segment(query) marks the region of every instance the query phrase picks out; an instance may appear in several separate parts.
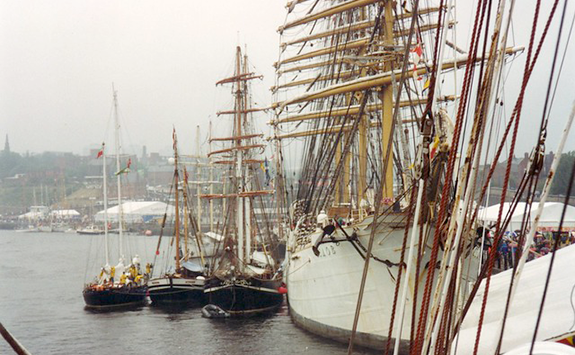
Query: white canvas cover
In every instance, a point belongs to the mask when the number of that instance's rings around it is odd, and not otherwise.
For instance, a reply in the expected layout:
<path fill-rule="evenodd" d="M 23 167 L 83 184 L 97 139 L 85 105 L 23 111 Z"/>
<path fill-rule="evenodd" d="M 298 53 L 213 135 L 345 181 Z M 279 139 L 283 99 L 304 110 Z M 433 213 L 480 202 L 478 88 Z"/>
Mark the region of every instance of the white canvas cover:
<path fill-rule="evenodd" d="M 543 293 L 546 277 L 551 259 L 551 253 L 540 258 L 526 263 L 507 319 L 501 351 L 503 353 L 507 352 L 531 341 Z M 536 341 L 542 341 L 558 337 L 573 331 L 573 325 L 575 321 L 575 313 L 573 309 L 573 291 L 575 287 L 575 244 L 561 249 L 557 251 L 543 312 Z M 493 354 L 498 337 L 498 332 L 507 297 L 511 277 L 513 270 L 509 269 L 492 277 L 485 312 L 478 354 Z M 476 336 L 477 328 L 486 283 L 483 281 L 463 322 L 459 335 L 457 354 L 472 354 Z"/>

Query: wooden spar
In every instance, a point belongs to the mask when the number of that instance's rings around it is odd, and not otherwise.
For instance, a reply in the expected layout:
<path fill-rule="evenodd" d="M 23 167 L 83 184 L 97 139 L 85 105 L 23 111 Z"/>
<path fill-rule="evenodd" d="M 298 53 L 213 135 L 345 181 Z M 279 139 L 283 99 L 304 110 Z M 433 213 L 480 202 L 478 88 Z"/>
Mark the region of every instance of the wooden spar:
<path fill-rule="evenodd" d="M 334 76 L 331 74 L 325 74 L 327 75 L 322 75 L 318 77 L 313 78 L 309 78 L 296 81 L 292 81 L 281 85 L 272 87 L 272 91 L 274 92 L 278 90 L 293 87 L 304 85 L 313 84 L 316 82 L 334 80 Z M 357 72 L 351 71 L 346 71 L 338 74 L 336 79 L 344 80 L 356 75 L 357 75 Z"/>
<path fill-rule="evenodd" d="M 225 153 L 235 151 L 245 151 L 250 149 L 259 148 L 263 148 L 266 146 L 264 145 L 258 144 L 260 145 L 253 145 L 245 146 L 237 145 L 237 146 L 224 149 L 216 151 L 210 152 L 208 155 L 208 157 L 212 155 L 217 154 Z"/>
<path fill-rule="evenodd" d="M 273 139 L 278 139 L 278 140 L 290 138 L 298 138 L 317 135 L 328 134 L 333 134 L 338 133 L 341 129 L 343 133 L 344 132 L 349 132 L 353 128 L 353 124 L 347 124 L 343 126 L 339 125 L 338 126 L 334 126 L 328 129 L 320 129 L 308 131 L 302 131 L 275 136 L 271 138 L 268 138 L 268 140 Z M 378 120 L 369 122 L 369 128 L 381 128 L 381 121 Z M 415 119 L 407 119 L 401 121 L 404 123 L 415 123 L 419 121 Z"/>
<path fill-rule="evenodd" d="M 220 80 L 220 81 L 216 82 L 216 86 L 228 83 L 232 83 L 242 81 L 244 81 L 256 79 L 263 79 L 263 75 L 255 75 L 255 73 L 243 73 L 238 75 Z"/>
<path fill-rule="evenodd" d="M 252 134 L 250 135 L 237 136 L 229 137 L 225 137 L 211 138 L 210 137 L 209 142 L 216 141 L 223 141 L 240 140 L 256 138 L 263 137 L 263 134 Z"/>
<path fill-rule="evenodd" d="M 342 51 L 355 49 L 360 48 L 366 46 L 369 42 L 369 38 L 365 38 L 354 41 L 346 42 L 344 46 L 333 46 L 324 48 L 292 57 L 286 59 L 281 61 L 277 62 L 276 67 L 278 68 L 285 64 L 290 63 L 297 62 L 302 60 L 309 59 L 324 55 L 331 54 L 337 50 Z"/>
<path fill-rule="evenodd" d="M 246 191 L 237 193 L 227 194 L 204 194 L 200 195 L 201 198 L 210 199 L 233 198 L 244 198 L 260 196 L 265 195 L 270 195 L 275 193 L 275 191 L 271 190 L 262 190 L 258 191 Z"/>
<path fill-rule="evenodd" d="M 11 334 L 0 322 L 0 333 L 2 336 L 15 352 L 16 354 L 21 355 L 30 355 L 30 352 Z"/>
<path fill-rule="evenodd" d="M 281 34 L 284 30 L 288 29 L 320 19 L 334 15 L 356 8 L 369 5 L 375 3 L 379 2 L 381 0 L 354 0 L 345 2 L 310 15 L 296 20 L 279 27 L 277 31 Z"/>
<path fill-rule="evenodd" d="M 264 111 L 268 110 L 270 108 L 249 108 L 251 109 L 247 109 L 240 111 L 239 112 L 240 113 L 245 114 L 250 113 Z M 217 116 L 228 114 L 235 114 L 239 111 L 233 110 L 229 110 L 227 111 L 218 111 L 217 114 L 216 112 Z"/>
<path fill-rule="evenodd" d="M 381 134 L 382 162 L 384 167 L 383 171 L 382 184 L 381 188 L 383 189 L 382 197 L 384 201 L 393 199 L 393 146 L 387 143 L 393 139 L 392 131 L 393 119 L 393 86 L 389 85 L 385 85 L 381 93 L 381 100 L 383 107 L 381 122 Z M 385 5 L 384 18 L 385 34 L 384 43 L 391 46 L 394 42 L 393 31 L 394 22 L 392 2 L 388 0 Z M 391 67 L 393 62 L 389 61 L 384 64 L 384 70 L 391 73 L 395 68 Z"/>
<path fill-rule="evenodd" d="M 299 38 L 289 42 L 282 43 L 280 46 L 283 48 L 293 45 L 314 40 L 316 40 L 337 35 L 343 35 L 357 31 L 360 31 L 373 28 L 375 24 L 374 20 L 357 23 L 351 26 L 347 25 L 342 26 L 331 30 L 304 37 Z M 430 24 L 423 25 L 418 29 L 419 33 L 438 29 L 437 28 L 437 23 Z M 395 36 L 404 36 L 408 34 L 409 30 L 405 29 L 403 30 L 395 31 Z M 451 26 L 455 25 L 454 20 L 448 23 Z"/>
<path fill-rule="evenodd" d="M 269 123 L 273 125 L 292 122 L 297 122 L 330 117 L 331 118 L 339 117 L 349 115 L 353 118 L 353 116 L 359 113 L 360 105 L 354 105 L 349 107 L 328 110 L 317 111 L 304 114 L 296 115 L 270 121 Z M 400 107 L 405 107 L 423 105 L 427 103 L 427 98 L 420 98 L 412 100 L 405 100 L 400 102 Z M 382 104 L 370 104 L 365 106 L 364 112 L 375 112 L 382 109 Z M 453 95 L 449 95 L 447 96 L 443 96 L 438 99 L 440 101 L 454 101 L 457 97 Z"/>
<path fill-rule="evenodd" d="M 365 90 L 380 86 L 385 86 L 390 84 L 392 80 L 392 72 L 386 72 L 384 73 L 330 86 L 324 89 L 302 95 L 293 99 L 280 102 L 273 103 L 271 108 L 284 108 L 289 105 L 313 100 L 350 92 Z M 442 65 L 441 70 L 448 70 L 465 65 L 467 61 L 467 57 L 461 57 L 455 60 L 446 62 Z M 423 65 L 414 70 L 409 70 L 407 75 L 423 75 L 429 70 Z M 513 54 L 523 50 L 523 47 L 514 47 L 506 49 L 506 54 Z M 475 62 L 483 61 L 483 57 L 476 57 Z M 394 73 L 396 76 L 400 73 Z"/>
<path fill-rule="evenodd" d="M 246 164 L 259 164 L 264 163 L 264 160 L 252 159 L 245 159 L 243 162 Z M 222 160 L 218 161 L 214 161 L 213 164 L 217 164 L 230 165 L 235 164 L 235 161 L 231 160 Z"/>

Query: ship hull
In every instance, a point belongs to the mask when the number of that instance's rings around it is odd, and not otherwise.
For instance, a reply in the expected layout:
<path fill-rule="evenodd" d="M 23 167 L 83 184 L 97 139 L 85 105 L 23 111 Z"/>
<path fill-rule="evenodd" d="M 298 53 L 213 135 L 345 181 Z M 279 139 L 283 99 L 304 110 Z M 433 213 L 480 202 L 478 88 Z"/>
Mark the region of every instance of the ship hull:
<path fill-rule="evenodd" d="M 281 285 L 281 280 L 261 280 L 253 278 L 230 280 L 222 280 L 215 278 L 207 281 L 206 286 L 204 291 L 210 304 L 216 305 L 233 316 L 247 315 L 268 312 L 276 310 L 283 303 L 283 295 L 278 292 L 278 289 Z"/>
<path fill-rule="evenodd" d="M 349 241 L 325 243 L 318 246 L 319 256 L 315 255 L 312 246 L 323 233 L 319 230 L 309 235 L 308 244 L 293 247 L 294 252 L 288 254 L 288 268 L 285 273 L 288 292 L 288 302 L 291 316 L 296 325 L 309 331 L 337 341 L 348 342 L 352 331 L 365 260 Z M 355 343 L 362 346 L 378 349 L 386 347 L 399 267 L 401 247 L 404 233 L 404 225 L 396 221 L 388 221 L 375 234 L 372 253 L 378 260 L 372 258 L 370 262 L 355 339 Z M 400 351 L 408 349 L 413 305 L 411 296 L 405 307 L 405 313 L 400 344 Z M 367 248 L 371 231 L 368 220 L 361 228 L 356 228 L 359 243 Z M 427 272 L 427 268 L 420 274 L 417 302 L 421 302 Z M 409 290 L 413 293 L 415 274 L 411 273 L 409 280 Z M 406 282 L 405 271 L 402 275 L 401 287 Z M 355 231 L 350 228 L 347 232 L 351 236 Z M 422 265 L 426 265 L 429 260 L 424 258 Z M 416 314 L 420 311 L 417 305 Z M 339 234 L 336 239 L 343 238 Z M 425 247 L 429 251 L 430 245 Z"/>
<path fill-rule="evenodd" d="M 146 303 L 147 286 L 137 286 L 133 287 L 123 286 L 121 287 L 104 287 L 102 288 L 88 287 L 83 290 L 83 295 L 87 308 L 108 308 L 130 306 L 142 305 Z"/>
<path fill-rule="evenodd" d="M 152 279 L 148 281 L 148 294 L 153 304 L 191 303 L 203 304 L 205 300 L 204 291 L 204 280 L 192 278 L 183 278 L 166 277 L 162 278 Z"/>

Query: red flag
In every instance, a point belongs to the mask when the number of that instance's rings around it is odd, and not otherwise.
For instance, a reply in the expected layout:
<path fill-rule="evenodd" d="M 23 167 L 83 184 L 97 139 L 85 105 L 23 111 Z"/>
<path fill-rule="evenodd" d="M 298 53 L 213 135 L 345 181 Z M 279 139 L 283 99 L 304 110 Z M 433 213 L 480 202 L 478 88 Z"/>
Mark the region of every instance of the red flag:
<path fill-rule="evenodd" d="M 102 148 L 98 151 L 96 159 L 100 158 L 104 153 L 104 142 L 102 145 Z"/>

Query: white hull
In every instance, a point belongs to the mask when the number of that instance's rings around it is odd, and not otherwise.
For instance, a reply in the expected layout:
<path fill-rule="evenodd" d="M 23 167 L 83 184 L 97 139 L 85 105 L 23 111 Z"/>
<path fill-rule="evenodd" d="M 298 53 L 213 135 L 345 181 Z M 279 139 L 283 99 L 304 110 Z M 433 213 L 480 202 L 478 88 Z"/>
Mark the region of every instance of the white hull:
<path fill-rule="evenodd" d="M 313 254 L 312 245 L 322 233 L 319 229 L 310 236 L 311 243 L 293 248 L 294 252 L 288 255 L 288 268 L 286 274 L 290 312 L 296 324 L 310 331 L 332 339 L 347 342 L 352 330 L 365 261 L 349 241 L 319 245 L 320 256 Z M 356 339 L 358 344 L 374 348 L 385 348 L 388 334 L 399 267 L 389 265 L 371 258 L 357 330 Z M 375 257 L 396 264 L 400 261 L 402 241 L 404 234 L 404 224 L 398 221 L 389 220 L 397 217 L 389 217 L 376 234 L 372 252 Z M 411 318 L 413 304 L 410 298 L 406 304 L 406 308 L 402 334 L 402 347 L 406 345 L 410 336 Z M 368 225 L 370 218 L 359 226 L 357 233 L 361 244 L 367 248 L 371 230 Z M 417 302 L 421 303 L 428 268 L 419 275 L 418 298 Z M 410 277 L 409 294 L 413 294 L 414 278 L 413 272 Z M 430 243 L 426 246 L 427 256 L 421 265 L 426 265 L 429 258 Z M 344 236 L 338 229 L 334 234 L 338 240 Z M 345 227 L 348 236 L 353 233 L 352 228 Z M 405 268 L 402 274 L 402 286 L 406 279 Z M 324 241 L 330 238 L 324 236 Z M 405 263 L 408 254 L 406 250 Z"/>

